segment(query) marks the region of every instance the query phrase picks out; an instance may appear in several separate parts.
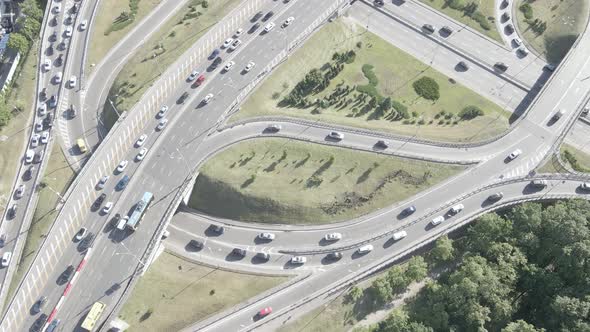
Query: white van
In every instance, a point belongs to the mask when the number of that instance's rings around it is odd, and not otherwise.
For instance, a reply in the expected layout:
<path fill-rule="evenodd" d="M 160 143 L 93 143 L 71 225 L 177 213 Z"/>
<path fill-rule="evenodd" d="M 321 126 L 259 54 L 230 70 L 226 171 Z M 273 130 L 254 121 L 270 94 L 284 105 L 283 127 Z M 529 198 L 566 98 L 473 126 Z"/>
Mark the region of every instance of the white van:
<path fill-rule="evenodd" d="M 450 208 L 450 213 L 454 215 L 460 212 L 464 209 L 464 205 L 462 204 L 458 204 Z"/>
<path fill-rule="evenodd" d="M 407 232 L 405 231 L 400 231 L 393 234 L 393 240 L 397 241 L 407 236 Z"/>
<path fill-rule="evenodd" d="M 2 257 L 1 266 L 3 267 L 7 267 L 9 265 L 11 258 L 12 253 L 10 252 L 5 252 Z"/>
<path fill-rule="evenodd" d="M 444 216 L 438 216 L 433 219 L 432 218 L 431 224 L 434 226 L 438 225 L 444 221 Z"/>
<path fill-rule="evenodd" d="M 118 223 L 116 227 L 117 229 L 122 231 L 123 230 L 125 229 L 125 226 L 129 218 L 129 216 L 126 216 L 122 218 L 121 219 Z"/>

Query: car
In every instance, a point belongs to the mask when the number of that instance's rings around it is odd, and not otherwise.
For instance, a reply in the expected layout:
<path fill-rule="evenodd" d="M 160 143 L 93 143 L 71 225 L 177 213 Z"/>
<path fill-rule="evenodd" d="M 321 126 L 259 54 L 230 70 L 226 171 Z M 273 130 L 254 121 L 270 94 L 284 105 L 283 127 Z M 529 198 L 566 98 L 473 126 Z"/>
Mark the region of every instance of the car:
<path fill-rule="evenodd" d="M 280 125 L 276 124 L 270 124 L 272 125 L 268 125 L 265 130 L 268 132 L 278 132 L 283 128 Z"/>
<path fill-rule="evenodd" d="M 430 33 L 434 33 L 436 30 L 436 29 L 433 25 L 429 24 L 425 24 L 422 26 L 423 30 L 424 30 Z"/>
<path fill-rule="evenodd" d="M 524 47 L 520 47 L 517 51 L 518 54 L 524 57 L 525 55 L 526 57 L 529 53 L 528 49 Z"/>
<path fill-rule="evenodd" d="M 121 215 L 118 213 L 117 212 L 111 220 L 110 223 L 111 226 L 116 227 L 119 222 L 121 219 Z"/>
<path fill-rule="evenodd" d="M 188 92 L 185 91 L 178 99 L 177 102 L 179 104 L 183 104 L 185 101 L 189 96 Z"/>
<path fill-rule="evenodd" d="M 241 248 L 234 248 L 232 251 L 232 255 L 240 257 L 245 257 L 247 252 L 246 251 L 245 249 Z"/>
<path fill-rule="evenodd" d="M 102 214 L 107 214 L 111 211 L 113 206 L 113 202 L 107 202 L 103 208 L 102 212 L 104 213 Z"/>
<path fill-rule="evenodd" d="M 102 204 L 104 201 L 106 197 L 106 194 L 104 193 L 102 193 L 94 202 L 91 207 L 94 210 L 98 210 L 98 209 Z"/>
<path fill-rule="evenodd" d="M 508 68 L 508 66 L 502 62 L 498 62 L 494 64 L 494 67 L 499 70 L 502 71 L 506 71 Z"/>
<path fill-rule="evenodd" d="M 268 261 L 270 258 L 270 254 L 268 253 L 260 252 L 256 254 L 255 257 L 256 258 L 259 260 Z"/>
<path fill-rule="evenodd" d="M 513 44 L 515 44 L 517 46 L 521 46 L 522 44 L 522 40 L 519 38 L 517 37 L 512 40 Z"/>
<path fill-rule="evenodd" d="M 138 153 L 136 156 L 136 160 L 138 161 L 142 161 L 147 153 L 148 149 L 146 148 L 142 148 Z"/>
<path fill-rule="evenodd" d="M 258 236 L 259 239 L 271 241 L 275 239 L 275 234 L 267 232 L 262 232 L 264 233 L 260 233 Z"/>
<path fill-rule="evenodd" d="M 88 21 L 85 19 L 86 20 L 82 20 L 79 26 L 80 31 L 82 31 L 86 30 Z"/>
<path fill-rule="evenodd" d="M 47 90 L 45 87 L 40 91 L 39 96 L 42 101 L 46 100 L 47 96 Z"/>
<path fill-rule="evenodd" d="M 512 24 L 507 24 L 505 28 L 505 29 L 508 34 L 512 34 L 514 32 L 514 28 Z"/>
<path fill-rule="evenodd" d="M 493 194 L 488 197 L 488 200 L 493 201 L 497 201 L 503 198 L 503 196 L 504 196 L 502 192 L 498 192 Z"/>
<path fill-rule="evenodd" d="M 259 19 L 263 16 L 263 12 L 261 11 L 258 12 L 252 17 L 250 21 L 253 22 L 257 21 Z"/>
<path fill-rule="evenodd" d="M 67 26 L 64 32 L 65 37 L 72 37 L 72 34 L 73 30 L 71 26 Z"/>
<path fill-rule="evenodd" d="M 390 142 L 385 140 L 378 140 L 376 144 L 379 147 L 384 148 L 388 148 L 390 144 Z"/>
<path fill-rule="evenodd" d="M 45 59 L 43 64 L 42 67 L 43 71 L 47 71 L 46 72 L 50 70 L 51 68 L 51 60 L 49 59 Z"/>
<path fill-rule="evenodd" d="M 46 116 L 47 112 L 47 105 L 45 103 L 41 103 L 38 109 L 39 115 L 41 117 Z"/>
<path fill-rule="evenodd" d="M 283 26 L 283 27 L 287 27 L 288 26 L 293 22 L 295 18 L 291 16 L 291 17 L 288 18 L 284 21 Z"/>
<path fill-rule="evenodd" d="M 253 33 L 260 27 L 260 23 L 255 23 L 255 25 L 254 23 L 250 29 L 249 29 L 248 33 L 252 34 Z"/>
<path fill-rule="evenodd" d="M 11 259 L 12 253 L 10 252 L 5 252 L 2 257 L 1 264 L 2 267 L 7 267 L 9 264 Z"/>
<path fill-rule="evenodd" d="M 25 189 L 26 191 L 26 186 L 23 184 L 22 184 L 18 186 L 15 192 L 15 197 L 18 199 L 22 198 L 24 195 Z"/>
<path fill-rule="evenodd" d="M 42 133 L 41 136 L 40 140 L 41 144 L 47 144 L 49 140 L 50 133 L 46 131 Z"/>
<path fill-rule="evenodd" d="M 267 33 L 271 31 L 275 26 L 274 22 L 271 22 L 267 24 L 264 28 L 264 32 Z"/>
<path fill-rule="evenodd" d="M 142 134 L 137 140 L 135 144 L 136 147 L 141 147 L 145 142 L 147 138 L 147 134 Z"/>
<path fill-rule="evenodd" d="M 434 226 L 438 225 L 439 224 L 445 220 L 444 216 L 438 216 L 436 217 L 431 220 L 431 224 Z"/>
<path fill-rule="evenodd" d="M 328 136 L 329 138 L 335 140 L 341 140 L 345 137 L 344 136 L 342 133 L 333 131 L 328 134 Z"/>
<path fill-rule="evenodd" d="M 216 58 L 219 54 L 221 52 L 218 48 L 214 49 L 212 53 L 210 54 L 208 58 L 211 60 Z"/>
<path fill-rule="evenodd" d="M 522 152 L 520 149 L 517 149 L 515 150 L 508 155 L 508 159 L 511 160 L 513 160 L 517 158 Z"/>
<path fill-rule="evenodd" d="M 293 256 L 290 260 L 291 263 L 294 264 L 305 264 L 307 260 L 307 258 L 303 256 Z"/>
<path fill-rule="evenodd" d="M 52 114 L 50 113 L 48 113 L 44 119 L 43 118 L 42 124 L 44 128 L 51 128 L 52 126 Z"/>
<path fill-rule="evenodd" d="M 501 17 L 502 21 L 505 21 L 503 22 L 510 20 L 511 17 L 509 13 L 508 12 L 504 12 Z"/>
<path fill-rule="evenodd" d="M 224 67 L 224 70 L 227 71 L 228 71 L 234 66 L 235 62 L 233 61 L 229 61 L 229 63 L 228 61 Z"/>
<path fill-rule="evenodd" d="M 81 250 L 85 250 L 89 248 L 92 244 L 93 241 L 95 237 L 95 234 L 91 232 L 89 232 L 87 236 L 81 241 L 79 247 Z"/>
<path fill-rule="evenodd" d="M 68 283 L 75 270 L 74 266 L 73 265 L 69 265 L 60 276 L 59 280 L 59 284 L 63 284 Z"/>
<path fill-rule="evenodd" d="M 25 180 L 30 180 L 32 178 L 33 174 L 35 171 L 35 166 L 30 166 L 25 172 L 23 177 L 24 177 Z"/>
<path fill-rule="evenodd" d="M 156 130 L 160 131 L 163 130 L 168 122 L 168 119 L 164 118 L 165 119 L 161 119 L 158 124 L 156 128 Z"/>
<path fill-rule="evenodd" d="M 41 122 L 37 122 L 36 124 L 35 122 L 35 131 L 38 132 L 42 131 L 43 129 L 43 124 Z"/>
<path fill-rule="evenodd" d="M 124 231 L 127 223 L 129 219 L 129 216 L 127 215 L 122 218 L 121 218 L 116 226 L 117 229 L 121 231 Z"/>
<path fill-rule="evenodd" d="M 452 34 L 453 33 L 453 29 L 448 26 L 444 26 L 439 30 L 442 32 L 447 36 Z"/>
<path fill-rule="evenodd" d="M 329 260 L 331 260 L 333 261 L 341 259 L 343 256 L 344 255 L 340 252 L 331 252 L 325 257 Z"/>
<path fill-rule="evenodd" d="M 45 332 L 55 332 L 60 322 L 60 319 L 55 319 L 51 321 L 51 322 L 46 329 Z"/>
<path fill-rule="evenodd" d="M 231 45 L 229 49 L 233 51 L 234 50 L 240 45 L 241 45 L 242 41 L 240 39 L 236 39 Z"/>
<path fill-rule="evenodd" d="M 33 163 L 40 163 L 42 160 L 44 155 L 44 151 L 42 150 L 40 151 L 34 155 L 33 159 Z"/>
<path fill-rule="evenodd" d="M 194 69 L 188 77 L 187 79 L 190 83 L 191 82 L 196 78 L 199 73 L 199 71 L 195 70 Z"/>
<path fill-rule="evenodd" d="M 260 319 L 265 317 L 272 313 L 272 307 L 266 307 L 262 309 L 257 313 L 257 317 Z"/>
<path fill-rule="evenodd" d="M 42 327 L 46 324 L 48 318 L 47 314 L 43 313 L 39 316 L 40 317 L 36 319 L 31 328 L 31 332 L 37 332 L 41 331 Z"/>
<path fill-rule="evenodd" d="M 341 239 L 342 238 L 342 234 L 340 233 L 334 232 L 336 233 L 330 233 L 325 235 L 324 238 L 325 241 L 337 241 Z"/>
<path fill-rule="evenodd" d="M 205 80 L 205 76 L 204 75 L 200 75 L 195 82 L 194 84 L 193 82 L 193 86 L 196 87 L 200 86 Z"/>
<path fill-rule="evenodd" d="M 457 65 L 457 67 L 461 69 L 462 70 L 467 71 L 469 68 L 469 64 L 464 61 L 460 61 Z"/>
<path fill-rule="evenodd" d="M 407 232 L 402 230 L 402 231 L 397 232 L 393 234 L 393 240 L 396 241 L 400 240 L 407 236 Z"/>
<path fill-rule="evenodd" d="M 105 186 L 107 181 L 109 180 L 110 176 L 106 175 L 102 177 L 101 178 L 98 183 L 97 186 L 98 189 L 103 189 Z"/>
<path fill-rule="evenodd" d="M 383 6 L 384 4 L 384 0 L 374 0 L 374 4 L 377 6 Z"/>
<path fill-rule="evenodd" d="M 245 72 L 248 72 L 255 67 L 255 63 L 253 61 L 249 61 L 244 69 Z"/>
<path fill-rule="evenodd" d="M 2 234 L 1 236 L 0 234 L 0 248 L 3 248 L 5 246 L 6 240 L 6 234 Z"/>
<path fill-rule="evenodd" d="M 234 34 L 234 37 L 238 37 L 243 34 L 244 29 L 243 28 L 239 28 Z"/>
<path fill-rule="evenodd" d="M 532 180 L 530 184 L 535 187 L 543 188 L 546 187 L 548 183 L 547 180 L 542 179 L 538 179 L 536 180 Z"/>
<path fill-rule="evenodd" d="M 590 190 L 590 182 L 585 182 L 581 183 L 579 187 L 580 187 L 580 189 L 586 190 Z"/>
<path fill-rule="evenodd" d="M 61 72 L 59 72 L 55 74 L 54 78 L 54 82 L 57 84 L 61 83 L 63 75 L 63 73 Z"/>
<path fill-rule="evenodd" d="M 210 93 L 208 94 L 204 97 L 203 102 L 204 104 L 208 104 L 211 100 L 213 98 L 213 94 Z"/>
<path fill-rule="evenodd" d="M 226 39 L 222 45 L 222 48 L 226 48 L 230 46 L 234 41 L 234 39 L 233 38 L 229 38 L 227 39 Z"/>
<path fill-rule="evenodd" d="M 31 144 L 30 144 L 32 148 L 36 148 L 39 144 L 40 135 L 38 134 L 33 134 L 31 140 Z"/>
<path fill-rule="evenodd" d="M 213 69 L 217 68 L 217 67 L 220 63 L 221 65 L 222 59 L 221 57 L 218 57 L 212 62 L 211 67 Z"/>
<path fill-rule="evenodd" d="M 262 19 L 263 23 L 264 22 L 271 18 L 274 14 L 274 12 L 273 11 L 269 11 Z"/>
<path fill-rule="evenodd" d="M 52 9 L 52 12 L 55 14 L 59 14 L 61 11 L 61 4 L 57 3 Z"/>
<path fill-rule="evenodd" d="M 165 106 L 162 106 L 156 116 L 156 118 L 160 118 L 164 117 L 164 116 L 168 110 L 168 106 L 164 105 Z"/>
<path fill-rule="evenodd" d="M 406 216 L 412 214 L 416 211 L 416 208 L 413 204 L 412 206 L 406 207 L 402 212 L 402 214 Z"/>
<path fill-rule="evenodd" d="M 210 227 L 211 231 L 218 235 L 219 235 L 223 234 L 225 229 L 224 228 L 223 226 L 219 225 L 212 224 Z"/>
<path fill-rule="evenodd" d="M 188 246 L 189 247 L 196 250 L 202 249 L 204 246 L 205 245 L 201 242 L 193 239 L 189 241 Z"/>
<path fill-rule="evenodd" d="M 74 88 L 76 86 L 77 80 L 76 76 L 71 76 L 68 82 L 70 88 Z"/>
<path fill-rule="evenodd" d="M 40 312 L 43 307 L 47 302 L 47 300 L 48 300 L 46 296 L 43 296 L 37 300 L 33 306 L 32 310 L 35 314 Z"/>
<path fill-rule="evenodd" d="M 464 209 L 464 205 L 462 204 L 455 204 L 457 205 L 452 206 L 450 210 L 449 209 L 449 214 L 454 215 L 459 213 L 460 212 Z"/>
<path fill-rule="evenodd" d="M 358 248 L 357 251 L 358 254 L 365 254 L 371 252 L 373 250 L 373 246 L 369 244 L 367 245 L 365 245 Z"/>
<path fill-rule="evenodd" d="M 126 160 L 121 161 L 118 165 L 116 170 L 120 173 L 124 171 L 128 164 L 128 161 Z"/>
<path fill-rule="evenodd" d="M 31 163 L 33 161 L 35 153 L 34 152 L 34 151 L 29 149 L 29 150 L 26 151 L 25 158 L 25 163 Z"/>
<path fill-rule="evenodd" d="M 14 218 L 16 216 L 18 209 L 18 204 L 16 203 L 14 203 L 12 207 L 9 209 L 8 213 L 10 218 Z"/>
<path fill-rule="evenodd" d="M 556 65 L 554 64 L 548 64 L 544 66 L 544 69 L 548 71 L 552 72 L 556 69 Z"/>

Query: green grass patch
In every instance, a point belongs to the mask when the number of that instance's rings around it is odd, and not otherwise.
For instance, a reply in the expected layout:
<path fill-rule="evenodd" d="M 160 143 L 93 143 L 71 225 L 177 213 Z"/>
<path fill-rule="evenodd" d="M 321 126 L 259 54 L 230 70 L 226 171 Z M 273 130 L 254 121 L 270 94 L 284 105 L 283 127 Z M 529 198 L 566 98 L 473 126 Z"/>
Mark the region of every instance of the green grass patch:
<path fill-rule="evenodd" d="M 504 43 L 495 25 L 495 0 L 481 0 L 477 1 L 463 0 L 418 0 L 428 5 L 448 16 L 460 22 L 501 43 Z M 467 7 L 472 4 L 476 4 L 475 8 Z M 458 5 L 448 5 L 455 2 Z"/>
<path fill-rule="evenodd" d="M 533 1 L 525 0 L 519 0 L 517 4 L 520 10 L 516 11 L 516 20 L 520 31 L 527 44 L 533 48 L 551 63 L 559 63 L 571 47 L 579 35 L 586 25 L 588 19 L 589 13 L 590 0 L 537 0 Z M 546 29 L 541 33 L 536 32 L 535 26 L 545 23 Z M 525 16 L 532 16 L 530 19 Z M 533 24 L 536 20 L 537 24 Z"/>
<path fill-rule="evenodd" d="M 297 51 L 292 55 L 265 80 L 230 120 L 235 121 L 256 116 L 268 115 L 301 117 L 312 120 L 358 127 L 437 140 L 461 142 L 482 140 L 500 134 L 508 128 L 508 113 L 495 104 L 416 59 L 354 23 L 344 18 L 325 26 L 315 34 Z M 439 85 L 440 98 L 435 102 L 420 97 L 414 90 L 412 83 L 424 77 L 429 77 Z M 313 90 L 302 98 L 304 102 L 284 103 L 291 96 L 293 91 L 282 87 L 298 87 L 305 77 L 311 79 Z M 380 109 L 371 105 L 371 99 L 378 96 L 392 99 L 392 110 L 382 116 L 373 113 Z M 470 121 L 462 121 L 456 114 L 469 105 L 475 106 L 484 111 L 484 115 Z M 353 63 L 329 63 L 334 52 L 344 52 L 355 50 L 355 59 Z M 453 116 L 442 120 L 434 117 L 442 111 Z M 337 75 L 331 79 L 331 74 L 341 65 Z M 330 78 L 328 83 L 321 78 Z M 315 73 L 310 77 L 306 75 Z"/>
<path fill-rule="evenodd" d="M 551 158 L 542 165 L 535 170 L 539 173 L 564 173 L 565 170 L 563 170 L 557 159 L 553 156 Z"/>
<path fill-rule="evenodd" d="M 164 251 L 150 267 L 147 272 L 139 281 L 133 290 L 131 296 L 121 311 L 119 317 L 131 325 L 129 331 L 177 331 L 195 322 L 200 321 L 212 315 L 248 299 L 260 293 L 287 281 L 288 277 L 271 277 L 234 273 L 206 267 L 190 262 Z"/>
<path fill-rule="evenodd" d="M 579 172 L 590 173 L 590 155 L 572 146 L 564 143 L 561 147 L 560 151 L 562 159 L 565 162 L 574 170 Z"/>
<path fill-rule="evenodd" d="M 412 160 L 341 148 L 281 139 L 270 138 L 251 140 L 237 144 L 218 154 L 204 164 L 197 179 L 188 205 L 212 215 L 246 221 L 298 224 L 318 224 L 351 219 L 405 199 L 465 169 L 464 167 Z"/>
<path fill-rule="evenodd" d="M 149 40 L 140 47 L 136 53 L 121 70 L 109 92 L 109 96 L 114 102 L 119 112 L 130 110 L 144 93 L 160 76 L 165 68 L 167 68 L 175 61 L 215 24 L 219 21 L 238 4 L 240 0 L 220 0 L 206 4 L 201 0 L 191 0 L 164 24 L 160 28 Z M 109 129 L 116 122 L 117 117 L 110 104 L 105 103 L 105 123 Z"/>
<path fill-rule="evenodd" d="M 44 178 L 39 185 L 40 190 L 38 202 L 33 217 L 30 228 L 23 231 L 28 233 L 20 261 L 18 263 L 17 269 L 12 279 L 8 293 L 10 298 L 26 272 L 29 268 L 48 230 L 59 213 L 55 210 L 59 202 L 60 198 L 57 193 L 64 194 L 76 175 L 75 174 L 66 159 L 62 151 L 57 144 L 54 144 L 54 148 L 50 155 Z"/>

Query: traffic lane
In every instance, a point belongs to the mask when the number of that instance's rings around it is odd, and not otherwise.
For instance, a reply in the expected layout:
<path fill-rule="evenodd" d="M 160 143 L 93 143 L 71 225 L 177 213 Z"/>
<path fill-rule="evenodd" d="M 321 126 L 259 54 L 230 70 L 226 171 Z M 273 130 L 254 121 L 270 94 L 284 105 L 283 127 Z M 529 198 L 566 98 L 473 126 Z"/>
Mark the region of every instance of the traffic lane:
<path fill-rule="evenodd" d="M 569 132 L 566 138 L 566 143 L 573 146 L 577 149 L 582 151 L 590 155 L 590 125 L 582 121 L 576 121 L 576 122 Z"/>
<path fill-rule="evenodd" d="M 514 110 L 526 96 L 527 92 L 495 72 L 491 66 L 482 67 L 477 63 L 471 61 L 461 53 L 457 53 L 442 46 L 423 33 L 408 29 L 405 25 L 388 17 L 380 12 L 360 3 L 350 10 L 351 17 L 361 26 L 370 19 L 372 23 L 368 25 L 368 29 L 396 47 L 401 49 L 425 63 L 426 69 L 430 66 L 470 88 L 509 110 Z M 458 64 L 462 61 L 469 67 L 466 69 Z M 538 78 L 538 74 L 534 81 L 530 82 L 531 87 Z"/>

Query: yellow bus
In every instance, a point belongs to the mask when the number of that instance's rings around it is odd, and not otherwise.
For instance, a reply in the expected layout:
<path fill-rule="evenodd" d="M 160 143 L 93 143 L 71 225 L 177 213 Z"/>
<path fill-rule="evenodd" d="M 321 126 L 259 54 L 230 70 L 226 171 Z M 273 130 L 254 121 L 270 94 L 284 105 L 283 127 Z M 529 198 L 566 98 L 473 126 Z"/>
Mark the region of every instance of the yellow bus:
<path fill-rule="evenodd" d="M 78 138 L 76 141 L 76 143 L 81 153 L 85 153 L 87 152 L 87 148 L 85 142 L 83 138 Z"/>
<path fill-rule="evenodd" d="M 80 327 L 87 331 L 92 331 L 106 307 L 105 303 L 99 302 L 95 302 L 86 316 L 86 317 L 82 323 Z"/>

